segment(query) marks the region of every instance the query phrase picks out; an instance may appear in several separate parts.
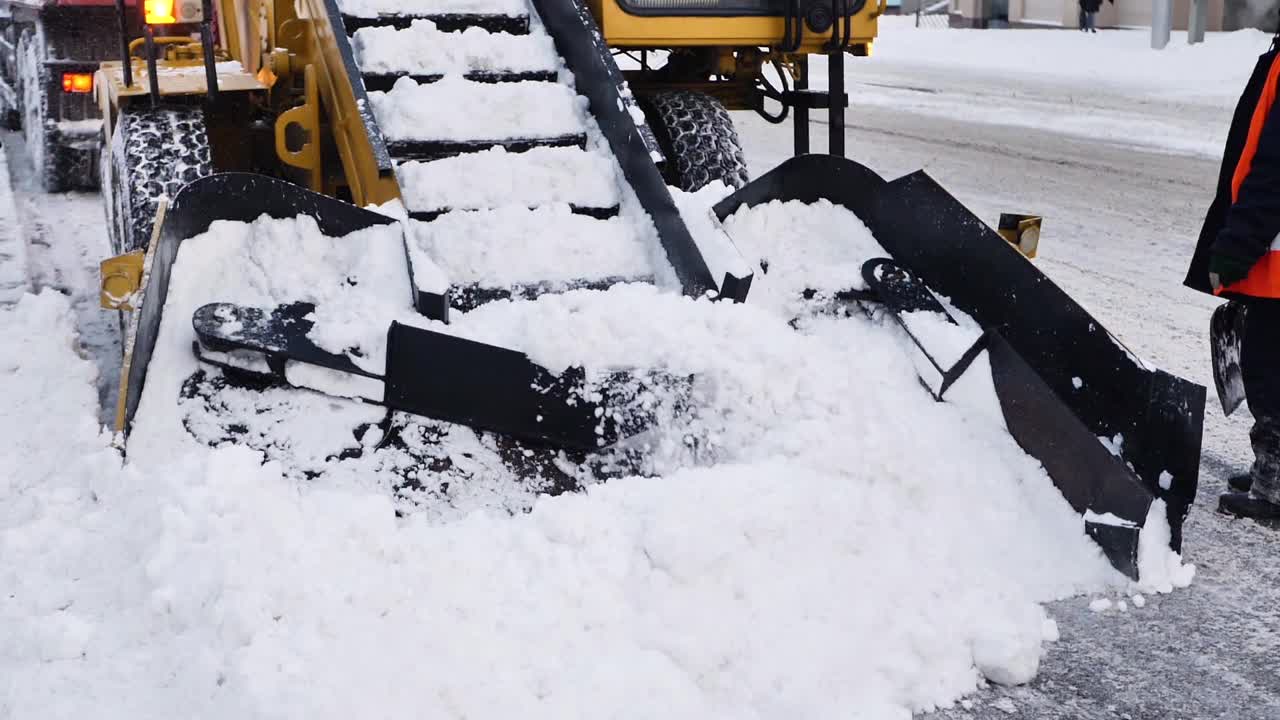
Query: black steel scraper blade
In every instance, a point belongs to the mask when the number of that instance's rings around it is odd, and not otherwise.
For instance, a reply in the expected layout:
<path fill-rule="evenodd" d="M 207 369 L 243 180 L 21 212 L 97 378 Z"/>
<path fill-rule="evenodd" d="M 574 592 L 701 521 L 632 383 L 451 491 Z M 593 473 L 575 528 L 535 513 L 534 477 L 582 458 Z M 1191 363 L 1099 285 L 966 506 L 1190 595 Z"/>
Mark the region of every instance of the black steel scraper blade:
<path fill-rule="evenodd" d="M 267 310 L 214 302 L 198 309 L 192 318 L 202 361 L 227 366 L 212 353 L 255 353 L 262 356 L 273 377 L 293 385 L 284 369 L 290 363 L 303 363 L 384 383 L 381 395 L 364 399 L 397 410 L 571 450 L 597 451 L 650 427 L 657 398 L 646 389 L 652 383 L 687 384 L 688 379 L 619 371 L 591 383 L 582 367 L 571 367 L 557 375 L 531 361 L 525 353 L 395 322 L 389 328 L 385 374 L 379 375 L 360 369 L 349 357 L 320 349 L 306 336 L 314 324 L 309 318 L 315 307 L 306 303 L 294 303 Z"/>

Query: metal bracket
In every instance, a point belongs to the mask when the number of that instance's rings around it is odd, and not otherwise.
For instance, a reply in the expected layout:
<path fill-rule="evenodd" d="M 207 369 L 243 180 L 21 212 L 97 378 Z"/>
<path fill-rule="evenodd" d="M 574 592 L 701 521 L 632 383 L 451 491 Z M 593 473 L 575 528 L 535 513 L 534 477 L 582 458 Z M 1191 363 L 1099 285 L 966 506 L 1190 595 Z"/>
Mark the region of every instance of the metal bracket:
<path fill-rule="evenodd" d="M 103 309 L 129 311 L 135 310 L 131 302 L 141 284 L 145 254 L 142 250 L 132 252 L 102 260 L 100 264 L 100 305 Z"/>
<path fill-rule="evenodd" d="M 304 70 L 304 103 L 281 113 L 275 122 L 275 145 L 277 155 L 283 163 L 307 171 L 307 188 L 318 192 L 322 190 L 322 180 L 320 146 L 319 105 L 316 72 L 314 64 L 307 64 Z M 306 131 L 307 137 L 299 150 L 293 152 L 288 148 L 287 131 L 293 124 Z"/>
<path fill-rule="evenodd" d="M 1027 258 L 1036 258 L 1042 222 L 1042 216 L 1006 213 L 1000 215 L 997 233 Z"/>

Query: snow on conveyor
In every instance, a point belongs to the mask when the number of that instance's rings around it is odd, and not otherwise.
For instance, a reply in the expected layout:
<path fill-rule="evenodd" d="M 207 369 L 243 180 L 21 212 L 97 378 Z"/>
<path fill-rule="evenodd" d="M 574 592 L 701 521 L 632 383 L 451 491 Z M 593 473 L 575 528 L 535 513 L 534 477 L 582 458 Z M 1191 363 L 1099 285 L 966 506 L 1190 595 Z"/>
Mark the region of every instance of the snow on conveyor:
<path fill-rule="evenodd" d="M 540 33 L 519 36 L 500 33 L 491 33 L 473 26 L 461 32 L 441 32 L 430 20 L 415 20 L 409 28 L 402 30 L 387 26 L 362 28 L 355 33 L 353 47 L 362 73 L 384 74 L 445 75 L 475 72 L 498 73 L 555 72 L 560 65 L 550 36 Z"/>
<path fill-rule="evenodd" d="M 405 203 L 410 210 L 477 209 L 514 205 L 529 207 L 555 203 L 571 203 L 594 208 L 616 207 L 620 202 L 618 183 L 612 159 L 601 153 L 570 147 L 539 147 L 520 153 L 512 153 L 499 146 L 481 152 L 466 154 L 429 162 L 412 161 L 401 163 L 396 170 Z"/>
<path fill-rule="evenodd" d="M 370 92 L 369 97 L 380 126 L 389 140 L 447 141 L 495 141 L 524 138 L 551 138 L 584 132 L 585 99 L 581 99 L 567 86 L 546 82 L 480 83 L 449 75 L 435 83 L 419 84 L 406 76 L 399 78 L 390 92 Z"/>
<path fill-rule="evenodd" d="M 401 15 L 408 16 L 465 14 L 498 15 L 517 17 L 527 16 L 530 9 L 526 0 L 432 0 L 428 5 L 418 0 L 339 0 L 338 5 L 344 14 L 360 17 L 375 17 L 379 15 Z"/>
<path fill-rule="evenodd" d="M 541 281 L 556 283 L 578 279 L 652 277 L 653 264 L 641 230 L 629 218 L 619 217 L 602 220 L 572 213 L 566 204 L 529 208 L 514 206 L 485 211 L 448 213 L 430 222 L 410 222 L 410 253 L 423 253 L 442 267 L 454 283 L 498 288 Z"/>

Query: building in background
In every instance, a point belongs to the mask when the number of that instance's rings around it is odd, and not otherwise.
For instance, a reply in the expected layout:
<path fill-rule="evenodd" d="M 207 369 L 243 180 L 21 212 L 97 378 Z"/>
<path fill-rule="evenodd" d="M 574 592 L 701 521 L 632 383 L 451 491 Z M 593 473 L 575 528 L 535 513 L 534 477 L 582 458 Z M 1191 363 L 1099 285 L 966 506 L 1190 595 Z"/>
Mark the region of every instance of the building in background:
<path fill-rule="evenodd" d="M 1079 6 L 1077 0 L 950 0 L 950 24 L 954 27 L 1052 27 L 1075 28 L 1079 26 Z M 1208 4 L 1207 31 L 1216 31 L 1258 28 L 1274 32 L 1280 12 L 1280 0 L 1206 0 Z M 1124 28 L 1146 28 L 1151 26 L 1152 0 L 1114 0 L 1114 2 L 1104 1 L 1097 19 L 1099 27 Z M 1187 30 L 1191 0 L 1173 0 L 1174 30 Z"/>

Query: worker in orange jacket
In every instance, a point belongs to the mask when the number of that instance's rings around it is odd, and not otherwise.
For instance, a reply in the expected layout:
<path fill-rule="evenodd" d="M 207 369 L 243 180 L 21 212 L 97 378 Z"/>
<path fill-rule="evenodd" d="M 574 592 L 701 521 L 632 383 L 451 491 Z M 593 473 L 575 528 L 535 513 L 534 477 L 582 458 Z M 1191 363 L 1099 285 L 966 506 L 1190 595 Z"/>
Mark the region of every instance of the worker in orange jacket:
<path fill-rule="evenodd" d="M 1229 479 L 1233 491 L 1220 496 L 1219 511 L 1260 520 L 1280 520 L 1280 110 L 1276 103 L 1280 82 L 1280 46 L 1274 40 L 1271 49 L 1261 56 L 1237 106 L 1227 138 L 1216 196 L 1207 214 L 1185 284 L 1190 287 L 1247 305 L 1240 348 L 1240 367 L 1247 401 L 1255 421 L 1250 437 L 1255 459 L 1249 473 Z"/>

